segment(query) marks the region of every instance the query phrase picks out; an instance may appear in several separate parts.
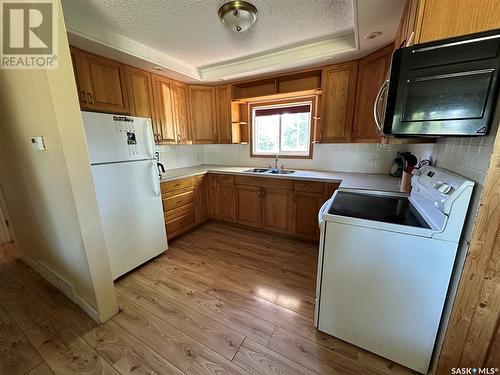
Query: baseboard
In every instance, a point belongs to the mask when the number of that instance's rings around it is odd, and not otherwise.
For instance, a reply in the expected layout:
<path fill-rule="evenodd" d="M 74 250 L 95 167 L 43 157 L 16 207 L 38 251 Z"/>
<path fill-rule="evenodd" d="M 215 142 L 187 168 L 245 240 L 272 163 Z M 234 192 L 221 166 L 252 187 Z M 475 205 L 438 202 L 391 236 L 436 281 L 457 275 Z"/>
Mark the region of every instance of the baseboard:
<path fill-rule="evenodd" d="M 43 262 L 41 262 L 34 260 L 22 253 L 18 253 L 21 259 L 29 266 L 43 277 L 48 282 L 59 290 L 74 303 L 76 304 L 96 322 L 100 323 L 99 315 L 95 308 L 89 304 L 77 294 L 76 290 L 73 284 L 65 279 Z"/>

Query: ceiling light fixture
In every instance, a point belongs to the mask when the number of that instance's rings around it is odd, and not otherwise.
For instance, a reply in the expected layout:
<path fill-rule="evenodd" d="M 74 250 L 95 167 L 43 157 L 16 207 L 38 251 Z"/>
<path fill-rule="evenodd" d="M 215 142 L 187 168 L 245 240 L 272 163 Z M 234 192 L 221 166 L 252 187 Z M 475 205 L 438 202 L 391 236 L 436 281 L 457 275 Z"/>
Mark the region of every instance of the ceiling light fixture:
<path fill-rule="evenodd" d="M 383 34 L 381 33 L 383 32 L 378 31 L 370 33 L 365 36 L 365 39 L 369 39 L 367 40 L 373 39 Z"/>
<path fill-rule="evenodd" d="M 247 30 L 254 24 L 257 19 L 258 13 L 257 8 L 249 2 L 243 1 L 233 0 L 222 5 L 219 9 L 218 14 L 223 24 L 227 25 L 232 31 L 238 32 L 242 32 Z"/>

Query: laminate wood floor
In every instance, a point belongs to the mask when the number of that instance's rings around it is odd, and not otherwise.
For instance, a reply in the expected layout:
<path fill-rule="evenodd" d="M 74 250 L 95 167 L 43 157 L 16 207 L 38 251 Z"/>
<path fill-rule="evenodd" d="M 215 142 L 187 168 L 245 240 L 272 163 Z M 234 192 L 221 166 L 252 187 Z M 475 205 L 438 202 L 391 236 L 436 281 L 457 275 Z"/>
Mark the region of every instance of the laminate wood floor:
<path fill-rule="evenodd" d="M 410 374 L 415 373 L 399 365 L 315 330 L 313 326 L 313 317 L 317 256 L 317 246 L 306 243 L 218 223 L 211 222 L 172 242 L 167 252 L 115 282 L 122 311 L 111 320 L 99 326 L 60 292 L 16 257 L 13 245 L 0 246 L 0 374 L 270 374 L 343 374 Z"/>

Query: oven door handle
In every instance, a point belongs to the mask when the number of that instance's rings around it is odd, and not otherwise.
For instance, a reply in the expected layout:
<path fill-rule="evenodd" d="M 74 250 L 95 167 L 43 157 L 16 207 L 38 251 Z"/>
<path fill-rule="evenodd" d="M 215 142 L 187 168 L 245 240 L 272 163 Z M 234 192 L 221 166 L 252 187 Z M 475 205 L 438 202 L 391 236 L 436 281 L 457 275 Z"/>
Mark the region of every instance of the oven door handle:
<path fill-rule="evenodd" d="M 383 96 L 387 89 L 389 82 L 389 80 L 385 80 L 378 91 L 374 105 L 373 111 L 375 123 L 377 127 L 378 131 L 382 132 L 383 131 L 382 127 L 381 112 L 381 105 L 383 101 Z"/>

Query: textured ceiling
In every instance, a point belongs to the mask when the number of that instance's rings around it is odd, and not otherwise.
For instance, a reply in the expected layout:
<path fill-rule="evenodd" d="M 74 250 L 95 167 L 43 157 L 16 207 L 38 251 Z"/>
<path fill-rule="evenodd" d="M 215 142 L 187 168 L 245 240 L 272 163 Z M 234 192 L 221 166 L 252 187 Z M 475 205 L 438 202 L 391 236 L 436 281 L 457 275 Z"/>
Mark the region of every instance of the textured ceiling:
<path fill-rule="evenodd" d="M 227 1 L 209 0 L 61 0 L 65 14 L 93 24 L 104 32 L 109 30 L 127 37 L 182 61 L 194 67 L 199 67 L 239 58 L 295 44 L 350 32 L 354 30 L 352 0 L 249 0 L 258 8 L 259 18 L 252 28 L 244 33 L 234 33 L 227 29 L 220 21 L 217 14 L 218 8 Z"/>

